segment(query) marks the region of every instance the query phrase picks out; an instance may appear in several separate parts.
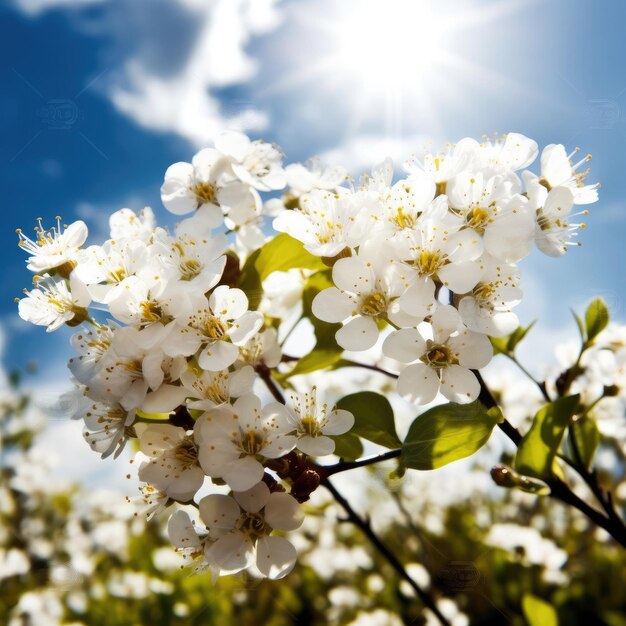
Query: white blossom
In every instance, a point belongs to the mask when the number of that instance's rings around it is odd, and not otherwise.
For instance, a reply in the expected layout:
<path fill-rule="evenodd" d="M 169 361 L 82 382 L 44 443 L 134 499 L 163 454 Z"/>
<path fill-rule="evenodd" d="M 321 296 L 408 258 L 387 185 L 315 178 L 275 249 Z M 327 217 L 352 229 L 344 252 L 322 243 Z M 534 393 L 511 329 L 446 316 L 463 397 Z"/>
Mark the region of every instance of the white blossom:
<path fill-rule="evenodd" d="M 397 383 L 398 393 L 418 404 L 427 404 L 434 400 L 439 390 L 450 402 L 467 403 L 476 399 L 481 388 L 475 376 L 470 370 L 483 368 L 492 358 L 492 348 L 488 338 L 484 335 L 472 332 L 463 327 L 459 314 L 452 306 L 447 305 L 439 307 L 432 317 L 428 334 L 425 330 L 411 329 L 401 329 L 388 336 L 383 345 L 384 354 L 401 362 L 412 364 L 401 370 Z"/>
<path fill-rule="evenodd" d="M 297 501 L 291 495 L 281 492 L 271 492 L 265 483 L 261 482 L 244 491 L 234 492 L 232 496 L 214 494 L 204 497 L 199 504 L 200 516 L 209 531 L 209 536 L 216 539 L 206 547 L 205 557 L 209 564 L 225 573 L 234 573 L 248 567 L 254 563 L 261 574 L 272 579 L 280 579 L 287 575 L 294 566 L 297 554 L 294 547 L 286 538 L 270 534 L 273 530 L 286 531 L 296 530 L 303 523 L 303 513 Z"/>
<path fill-rule="evenodd" d="M 335 451 L 335 441 L 329 436 L 345 434 L 354 424 L 354 416 L 348 411 L 334 407 L 330 408 L 326 403 L 317 403 L 317 389 L 314 385 L 309 393 L 298 393 L 294 392 L 289 395 L 289 402 L 287 406 L 288 416 L 288 421 L 297 439 L 296 447 L 307 455 L 320 456 L 331 454 Z"/>
<path fill-rule="evenodd" d="M 589 204 L 598 201 L 598 184 L 586 185 L 584 181 L 589 172 L 589 167 L 579 172 L 579 168 L 589 162 L 592 157 L 588 154 L 576 163 L 573 163 L 572 158 L 579 151 L 578 147 L 568 155 L 563 145 L 559 144 L 550 144 L 543 149 L 541 156 L 541 175 L 540 182 L 549 190 L 561 186 L 567 187 L 572 192 L 574 204 Z"/>
<path fill-rule="evenodd" d="M 283 404 L 272 403 L 261 409 L 261 400 L 253 394 L 247 394 L 237 399 L 232 406 L 225 404 L 204 413 L 197 421 L 194 429 L 195 437 L 198 447 L 200 464 L 208 476 L 221 478 L 228 483 L 231 488 L 239 491 L 248 489 L 259 481 L 263 474 L 263 467 L 258 458 L 272 459 L 282 456 L 292 450 L 296 442 L 295 436 L 287 435 L 288 429 L 287 412 Z"/>
<path fill-rule="evenodd" d="M 191 163 L 179 162 L 172 165 L 167 169 L 161 191 L 161 198 L 165 207 L 174 214 L 183 215 L 201 209 L 214 228 L 222 222 L 223 213 L 245 201 L 249 193 L 249 186 L 234 179 L 229 158 L 217 149 L 206 148 L 197 153 L 193 158 Z"/>
<path fill-rule="evenodd" d="M 68 226 L 62 226 L 61 217 L 57 216 L 57 226 L 45 231 L 41 219 L 37 220 L 39 225 L 35 228 L 36 236 L 34 240 L 24 235 L 21 229 L 17 230 L 19 238 L 19 246 L 31 255 L 28 259 L 28 269 L 36 273 L 51 272 L 67 278 L 76 265 L 76 254 L 87 238 L 88 232 L 86 224 L 82 221 L 77 221 Z"/>
<path fill-rule="evenodd" d="M 261 191 L 268 191 L 282 189 L 286 182 L 282 164 L 282 154 L 276 146 L 260 140 L 252 141 L 242 133 L 230 131 L 219 134 L 215 141 L 216 148 L 226 155 L 230 161 L 234 174 L 242 181 Z"/>
<path fill-rule="evenodd" d="M 155 424 L 147 427 L 140 435 L 140 450 L 150 459 L 146 462 L 142 463 L 138 472 L 139 479 L 151 485 L 171 498 L 183 502 L 191 500 L 204 481 L 204 473 L 198 463 L 198 449 L 192 435 L 186 433 L 184 429 L 167 424 Z"/>
<path fill-rule="evenodd" d="M 248 300 L 244 292 L 238 289 L 221 285 L 214 290 L 209 297 L 208 301 L 204 298 L 197 300 L 198 306 L 177 329 L 168 342 L 170 354 L 176 353 L 188 356 L 200 351 L 198 355 L 198 363 L 202 369 L 210 371 L 220 371 L 232 365 L 238 357 L 240 346 L 244 345 L 261 327 L 263 320 L 261 313 L 248 311 Z"/>
<path fill-rule="evenodd" d="M 91 303 L 91 297 L 85 285 L 76 277 L 72 274 L 69 281 L 61 278 L 46 278 L 36 281 L 35 288 L 29 292 L 25 291 L 26 297 L 19 300 L 18 309 L 21 318 L 33 324 L 47 326 L 47 332 L 55 331 L 63 325 L 76 326 L 86 320 L 88 316 L 87 306 Z"/>
<path fill-rule="evenodd" d="M 410 303 L 402 310 L 398 300 L 411 284 L 408 269 L 399 263 L 393 263 L 385 254 L 385 250 L 375 245 L 365 253 L 337 260 L 333 266 L 332 275 L 335 286 L 326 289 L 317 294 L 312 303 L 313 315 L 326 322 L 342 322 L 343 326 L 336 334 L 337 344 L 348 350 L 367 350 L 375 344 L 379 335 L 377 321 L 389 321 L 398 326 L 412 326 L 422 320 L 434 302 L 434 284 L 417 283 L 409 293 Z"/>

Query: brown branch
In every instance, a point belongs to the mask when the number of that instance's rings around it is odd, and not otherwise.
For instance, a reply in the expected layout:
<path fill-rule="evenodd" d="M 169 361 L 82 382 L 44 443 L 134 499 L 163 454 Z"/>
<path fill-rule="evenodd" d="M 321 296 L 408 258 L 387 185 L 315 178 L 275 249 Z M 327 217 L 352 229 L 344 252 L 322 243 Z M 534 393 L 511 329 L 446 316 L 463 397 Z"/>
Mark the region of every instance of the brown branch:
<path fill-rule="evenodd" d="M 450 626 L 450 623 L 438 608 L 432 595 L 420 587 L 416 582 L 407 572 L 403 565 L 395 555 L 373 530 L 368 521 L 360 517 L 354 510 L 348 502 L 337 490 L 328 479 L 324 478 L 321 484 L 325 486 L 346 512 L 349 521 L 359 528 L 367 537 L 403 580 L 409 584 L 426 607 L 432 611 L 442 626 Z"/>

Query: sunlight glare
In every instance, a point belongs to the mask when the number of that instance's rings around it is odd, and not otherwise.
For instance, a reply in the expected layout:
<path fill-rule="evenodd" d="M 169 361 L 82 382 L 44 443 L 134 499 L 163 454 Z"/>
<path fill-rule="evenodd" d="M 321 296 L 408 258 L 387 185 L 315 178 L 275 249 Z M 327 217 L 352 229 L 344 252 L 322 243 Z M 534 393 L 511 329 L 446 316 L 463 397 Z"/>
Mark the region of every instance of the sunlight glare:
<path fill-rule="evenodd" d="M 415 86 L 423 80 L 426 74 L 436 66 L 442 35 L 445 29 L 445 22 L 442 17 L 434 14 L 431 3 L 418 0 L 360 0 L 350 3 L 350 18 L 338 20 L 335 36 L 337 69 L 359 81 L 368 91 Z"/>

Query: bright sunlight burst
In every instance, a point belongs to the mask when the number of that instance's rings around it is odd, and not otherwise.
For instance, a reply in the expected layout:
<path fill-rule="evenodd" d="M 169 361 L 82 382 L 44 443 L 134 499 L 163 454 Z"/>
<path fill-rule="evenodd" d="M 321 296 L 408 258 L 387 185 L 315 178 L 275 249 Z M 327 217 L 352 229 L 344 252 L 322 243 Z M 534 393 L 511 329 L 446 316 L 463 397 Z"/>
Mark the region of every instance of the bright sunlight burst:
<path fill-rule="evenodd" d="M 338 20 L 335 35 L 337 69 L 357 78 L 372 96 L 383 87 L 389 89 L 414 88 L 421 83 L 428 72 L 435 68 L 442 53 L 440 43 L 447 23 L 434 13 L 430 4 L 405 0 L 389 0 L 383 3 L 376 0 L 361 0 L 356 5 L 351 4 L 350 18 Z"/>
<path fill-rule="evenodd" d="M 438 104 L 445 99 L 449 101 L 450 89 L 462 85 L 467 76 L 483 84 L 486 92 L 502 90 L 517 91 L 519 87 L 515 81 L 485 66 L 484 55 L 479 54 L 497 22 L 521 10 L 525 5 L 522 0 L 513 0 L 505 3 L 480 0 L 465 0 L 461 5 L 443 0 L 353 0 L 341 3 L 330 0 L 322 0 L 312 4 L 304 3 L 296 27 L 291 30 L 291 49 L 296 51 L 292 60 L 297 69 L 280 76 L 271 87 L 274 91 L 315 88 L 318 102 L 328 96 L 334 107 L 347 109 L 353 128 L 364 128 L 368 120 L 384 120 L 385 131 L 391 135 L 400 135 L 407 130 L 405 121 L 418 119 L 436 133 L 439 129 Z"/>

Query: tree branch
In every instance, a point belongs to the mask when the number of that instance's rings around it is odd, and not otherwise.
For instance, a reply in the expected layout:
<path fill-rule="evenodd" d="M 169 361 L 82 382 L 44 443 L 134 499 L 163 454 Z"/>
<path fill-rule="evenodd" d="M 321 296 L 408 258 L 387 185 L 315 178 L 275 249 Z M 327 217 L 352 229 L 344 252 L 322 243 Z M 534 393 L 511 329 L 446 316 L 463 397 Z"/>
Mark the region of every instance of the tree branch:
<path fill-rule="evenodd" d="M 556 478 L 546 482 L 550 488 L 550 497 L 576 508 L 597 525 L 605 530 L 622 546 L 626 548 L 626 528 L 623 522 L 615 512 L 605 515 L 589 505 L 572 491 L 568 484 Z M 478 371 L 474 371 L 481 387 L 479 399 L 486 408 L 498 407 L 496 400 Z M 498 426 L 518 448 L 522 439 L 521 433 L 505 419 Z M 584 475 L 589 473 L 585 468 L 575 467 L 576 470 L 586 482 L 591 478 Z M 604 503 L 600 501 L 604 508 Z"/>
<path fill-rule="evenodd" d="M 257 366 L 256 370 L 260 377 L 264 382 L 268 389 L 276 400 L 280 403 L 285 404 L 285 400 L 282 393 L 271 376 L 269 368 L 263 364 Z"/>
<path fill-rule="evenodd" d="M 376 372 L 380 373 L 392 378 L 397 379 L 399 374 L 395 374 L 377 366 L 344 359 L 343 362 L 347 367 L 357 367 L 370 370 Z"/>
<path fill-rule="evenodd" d="M 412 577 L 409 576 L 403 565 L 383 541 L 378 536 L 371 527 L 368 521 L 361 518 L 354 510 L 347 501 L 336 489 L 326 477 L 321 482 L 329 491 L 346 512 L 349 521 L 360 529 L 403 580 L 409 584 L 426 607 L 432 611 L 442 626 L 450 626 L 450 622 L 445 617 L 438 608 L 434 599 L 430 594 L 419 586 Z"/>
<path fill-rule="evenodd" d="M 402 452 L 402 448 L 397 448 L 381 454 L 353 461 L 342 461 L 334 465 L 318 466 L 318 469 L 322 475 L 326 477 L 345 471 L 378 463 L 387 460 L 401 456 Z"/>

